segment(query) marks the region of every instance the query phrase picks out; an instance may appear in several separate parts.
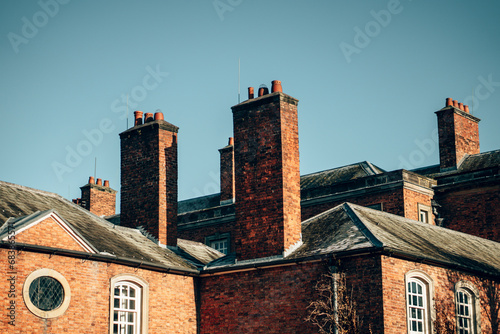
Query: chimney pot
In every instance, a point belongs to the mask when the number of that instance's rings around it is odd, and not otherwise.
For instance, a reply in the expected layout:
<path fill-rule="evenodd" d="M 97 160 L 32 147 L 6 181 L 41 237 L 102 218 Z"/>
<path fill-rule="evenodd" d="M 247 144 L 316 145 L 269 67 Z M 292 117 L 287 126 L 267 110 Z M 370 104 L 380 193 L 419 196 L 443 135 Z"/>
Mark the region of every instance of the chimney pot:
<path fill-rule="evenodd" d="M 109 180 L 105 180 L 104 183 L 104 187 L 109 187 Z"/>
<path fill-rule="evenodd" d="M 164 116 L 162 112 L 156 112 L 154 115 L 154 120 L 164 120 Z"/>
<path fill-rule="evenodd" d="M 153 115 L 153 113 L 145 113 L 144 119 L 144 123 L 146 123 L 150 122 L 154 120 Z"/>
<path fill-rule="evenodd" d="M 233 137 L 229 137 L 228 145 L 234 145 L 234 138 Z"/>
<path fill-rule="evenodd" d="M 253 99 L 254 97 L 254 87 L 248 87 L 248 99 Z"/>
<path fill-rule="evenodd" d="M 90 175 L 88 183 L 90 184 L 94 184 L 95 182 L 94 178 L 95 177 L 91 176 Z"/>
<path fill-rule="evenodd" d="M 459 103 L 459 108 L 460 110 L 464 110 L 464 107 L 463 103 Z"/>
<path fill-rule="evenodd" d="M 453 106 L 456 108 L 458 108 L 458 101 L 457 100 L 453 100 Z"/>
<path fill-rule="evenodd" d="M 469 106 L 468 105 L 464 105 L 464 111 L 468 113 L 469 113 Z"/>
<path fill-rule="evenodd" d="M 275 80 L 273 81 L 272 82 L 272 87 L 271 91 L 274 93 L 275 92 L 283 92 L 281 82 L 280 80 Z"/>
<path fill-rule="evenodd" d="M 142 120 L 143 112 L 141 111 L 134 111 L 134 115 L 135 119 L 134 126 L 137 126 L 142 124 Z"/>
<path fill-rule="evenodd" d="M 102 179 L 101 178 L 97 178 L 97 183 L 96 184 L 100 186 L 102 186 Z"/>
<path fill-rule="evenodd" d="M 261 96 L 269 94 L 268 88 L 264 85 L 261 85 L 259 88 L 258 93 L 258 97 L 262 97 Z"/>
<path fill-rule="evenodd" d="M 445 104 L 446 108 L 448 106 L 452 106 L 453 104 L 452 98 L 447 98 L 446 101 L 446 106 Z"/>

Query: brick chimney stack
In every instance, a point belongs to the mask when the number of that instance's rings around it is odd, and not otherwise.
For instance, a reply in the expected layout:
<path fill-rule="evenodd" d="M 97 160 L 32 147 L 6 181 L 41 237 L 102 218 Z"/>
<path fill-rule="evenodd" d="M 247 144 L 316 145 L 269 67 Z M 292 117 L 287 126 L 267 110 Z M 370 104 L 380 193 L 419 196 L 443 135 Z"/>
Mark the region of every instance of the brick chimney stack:
<path fill-rule="evenodd" d="M 235 232 L 236 254 L 239 260 L 258 258 L 280 255 L 301 243 L 300 179 L 299 156 L 297 99 L 282 93 L 281 82 L 275 81 L 271 93 L 264 87 L 259 88 L 259 97 L 253 98 L 249 89 L 249 100 L 232 107 L 234 128 L 234 148 L 236 196 L 235 200 L 236 220 L 237 227 Z"/>
<path fill-rule="evenodd" d="M 228 145 L 223 148 L 219 149 L 220 155 L 220 177 L 221 197 L 220 199 L 221 205 L 233 203 L 234 199 L 235 191 L 234 166 L 234 138 L 230 137 L 229 140 Z"/>
<path fill-rule="evenodd" d="M 445 107 L 436 112 L 438 120 L 440 164 L 441 171 L 452 170 L 457 168 L 465 156 L 480 153 L 478 123 L 480 119 L 470 114 L 468 106 L 447 97 Z"/>
<path fill-rule="evenodd" d="M 94 182 L 94 177 L 90 176 L 88 184 L 81 187 L 81 198 L 75 199 L 73 201 L 74 203 L 79 205 L 93 213 L 99 216 L 107 216 L 114 215 L 116 211 L 116 195 L 117 191 L 110 188 L 108 179 L 104 181 L 104 187 L 102 184 L 102 179 L 97 179 L 97 184 Z"/>
<path fill-rule="evenodd" d="M 145 113 L 143 123 L 141 111 L 136 111 L 134 126 L 120 134 L 121 142 L 121 185 L 120 224 L 129 227 L 141 227 L 157 239 L 160 244 L 170 246 L 177 246 L 177 185 L 178 177 L 177 154 L 177 139 L 178 127 L 163 120 L 163 114 L 157 112 L 153 118 L 153 113 Z"/>

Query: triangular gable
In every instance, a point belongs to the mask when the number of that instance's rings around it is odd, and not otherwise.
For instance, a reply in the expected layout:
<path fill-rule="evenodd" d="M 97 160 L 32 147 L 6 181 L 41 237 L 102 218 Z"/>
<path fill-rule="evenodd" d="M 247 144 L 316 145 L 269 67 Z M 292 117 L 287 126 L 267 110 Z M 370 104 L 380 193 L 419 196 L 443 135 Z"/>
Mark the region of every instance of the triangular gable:
<path fill-rule="evenodd" d="M 41 212 L 36 212 L 30 215 L 22 217 L 8 219 L 2 228 L 0 234 L 1 241 L 10 241 L 14 240 L 17 243 L 23 243 L 49 247 L 93 253 L 98 253 L 97 249 L 86 240 L 70 223 L 65 220 L 54 210 L 49 210 Z"/>

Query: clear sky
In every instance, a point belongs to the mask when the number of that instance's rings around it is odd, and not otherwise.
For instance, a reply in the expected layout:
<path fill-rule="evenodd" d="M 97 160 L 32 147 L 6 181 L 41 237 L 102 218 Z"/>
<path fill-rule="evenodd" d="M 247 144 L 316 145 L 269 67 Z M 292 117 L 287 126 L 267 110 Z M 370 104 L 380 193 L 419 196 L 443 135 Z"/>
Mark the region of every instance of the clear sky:
<path fill-rule="evenodd" d="M 108 180 L 113 189 L 120 189 L 120 157 L 119 134 L 127 128 L 126 103 L 128 94 L 130 120 L 134 110 L 149 112 L 162 111 L 167 121 L 179 126 L 179 199 L 219 192 L 219 149 L 225 146 L 232 133 L 232 106 L 238 103 L 238 59 L 241 64 L 241 101 L 247 99 L 247 86 L 271 85 L 272 80 L 281 80 L 284 92 L 298 99 L 301 173 L 306 174 L 366 160 L 386 170 L 409 169 L 438 163 L 436 111 L 444 107 L 447 96 L 468 104 L 479 119 L 481 152 L 500 149 L 500 1 L 435 1 L 413 0 L 389 1 L 195 0 L 107 0 L 47 0 L 33 1 L 1 0 L 0 5 L 0 180 L 57 193 L 69 199 L 80 197 L 80 189 L 97 168 L 97 177 Z"/>

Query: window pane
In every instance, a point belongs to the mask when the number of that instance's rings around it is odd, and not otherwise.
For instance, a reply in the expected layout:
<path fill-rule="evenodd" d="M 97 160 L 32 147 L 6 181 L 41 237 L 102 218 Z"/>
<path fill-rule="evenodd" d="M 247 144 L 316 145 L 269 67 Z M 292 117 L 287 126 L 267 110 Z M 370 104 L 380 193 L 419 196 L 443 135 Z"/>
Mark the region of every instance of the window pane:
<path fill-rule="evenodd" d="M 130 288 L 130 297 L 134 298 L 135 296 L 135 289 L 134 288 Z"/>
<path fill-rule="evenodd" d="M 40 309 L 44 311 L 51 311 L 57 309 L 62 303 L 64 299 L 64 289 L 59 281 L 49 276 L 41 276 L 32 281 L 29 288 L 29 298 L 33 305 Z"/>
<path fill-rule="evenodd" d="M 130 305 L 129 309 L 134 310 L 135 310 L 135 300 L 130 300 Z"/>

